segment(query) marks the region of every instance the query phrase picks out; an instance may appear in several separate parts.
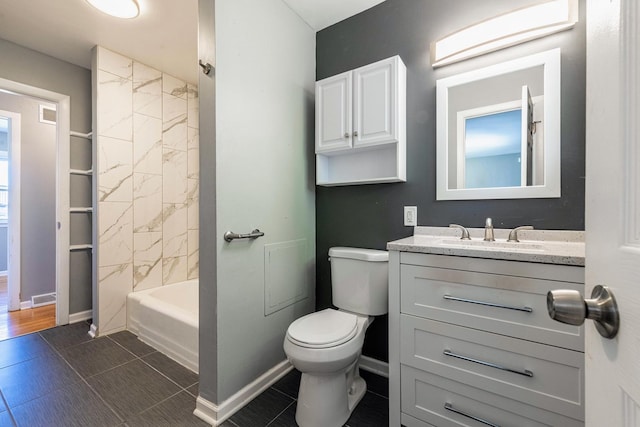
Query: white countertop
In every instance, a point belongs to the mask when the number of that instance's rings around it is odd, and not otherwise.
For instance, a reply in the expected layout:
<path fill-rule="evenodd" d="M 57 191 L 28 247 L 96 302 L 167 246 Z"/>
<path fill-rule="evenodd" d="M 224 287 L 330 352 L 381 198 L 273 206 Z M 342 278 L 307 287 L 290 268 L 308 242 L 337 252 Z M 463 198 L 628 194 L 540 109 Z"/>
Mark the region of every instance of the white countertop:
<path fill-rule="evenodd" d="M 518 231 L 518 238 L 521 242 L 506 242 L 510 229 L 494 229 L 495 242 L 483 242 L 484 228 L 467 228 L 471 237 L 471 241 L 460 240 L 462 230 L 446 227 L 415 227 L 413 236 L 387 243 L 387 250 L 456 256 L 509 260 L 540 263 L 585 266 L 585 256 L 584 231 L 528 230 Z"/>

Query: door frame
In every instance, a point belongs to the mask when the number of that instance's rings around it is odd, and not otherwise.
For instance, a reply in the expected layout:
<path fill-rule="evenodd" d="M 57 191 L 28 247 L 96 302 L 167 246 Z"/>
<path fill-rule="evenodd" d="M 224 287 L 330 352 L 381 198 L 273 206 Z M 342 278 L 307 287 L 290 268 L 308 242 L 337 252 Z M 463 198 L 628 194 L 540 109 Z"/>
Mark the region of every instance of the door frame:
<path fill-rule="evenodd" d="M 8 143 L 9 181 L 8 193 L 9 197 L 8 210 L 7 239 L 8 243 L 7 250 L 8 296 L 9 301 L 8 308 L 9 311 L 15 311 L 20 309 L 20 286 L 15 286 L 14 283 L 20 283 L 21 277 L 20 242 L 19 233 L 15 232 L 20 229 L 20 155 L 21 133 L 21 114 L 12 111 L 4 110 L 0 110 L 0 116 L 10 119 L 10 139 Z"/>
<path fill-rule="evenodd" d="M 57 104 L 56 144 L 57 148 L 56 189 L 56 293 L 56 325 L 69 324 L 69 278 L 70 218 L 69 214 L 70 200 L 70 96 L 40 88 L 0 78 L 0 89 L 48 101 Z M 16 169 L 15 173 L 19 173 L 19 166 Z M 9 268 L 10 273 L 12 268 L 10 263 Z M 20 258 L 18 251 L 18 263 Z"/>

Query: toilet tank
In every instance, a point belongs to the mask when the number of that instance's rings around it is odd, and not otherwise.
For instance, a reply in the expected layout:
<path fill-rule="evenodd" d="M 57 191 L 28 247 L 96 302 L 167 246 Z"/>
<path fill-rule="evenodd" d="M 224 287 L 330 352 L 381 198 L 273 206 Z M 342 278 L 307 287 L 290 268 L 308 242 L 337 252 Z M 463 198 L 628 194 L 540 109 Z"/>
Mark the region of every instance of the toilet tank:
<path fill-rule="evenodd" d="M 331 269 L 332 293 L 332 302 L 338 308 L 355 313 L 372 316 L 386 314 L 388 310 L 388 251 L 343 247 L 334 247 L 329 250 Z"/>

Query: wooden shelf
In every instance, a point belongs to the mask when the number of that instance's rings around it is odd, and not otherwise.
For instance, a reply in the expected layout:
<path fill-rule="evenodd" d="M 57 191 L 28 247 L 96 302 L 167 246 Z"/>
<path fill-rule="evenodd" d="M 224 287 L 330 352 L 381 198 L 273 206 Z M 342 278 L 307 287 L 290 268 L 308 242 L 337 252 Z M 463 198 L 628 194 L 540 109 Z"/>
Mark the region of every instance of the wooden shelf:
<path fill-rule="evenodd" d="M 91 169 L 87 170 L 71 169 L 70 172 L 70 174 L 75 175 L 80 175 L 91 176 L 93 172 L 93 170 Z"/>
<path fill-rule="evenodd" d="M 92 132 L 86 133 L 77 132 L 73 131 L 70 131 L 70 136 L 78 137 L 81 138 L 89 140 L 92 140 Z"/>
<path fill-rule="evenodd" d="M 73 207 L 71 208 L 70 209 L 70 213 L 91 213 L 93 212 L 93 208 L 91 207 Z"/>
<path fill-rule="evenodd" d="M 77 251 L 90 250 L 94 247 L 90 244 L 82 244 L 78 245 L 71 245 L 70 247 L 70 251 Z"/>

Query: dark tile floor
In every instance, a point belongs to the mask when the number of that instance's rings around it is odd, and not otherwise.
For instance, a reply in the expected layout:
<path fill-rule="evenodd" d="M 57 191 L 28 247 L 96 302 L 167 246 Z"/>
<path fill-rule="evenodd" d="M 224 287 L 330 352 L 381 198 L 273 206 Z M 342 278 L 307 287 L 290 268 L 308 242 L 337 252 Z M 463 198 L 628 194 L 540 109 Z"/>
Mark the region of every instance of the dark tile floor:
<path fill-rule="evenodd" d="M 87 333 L 87 323 L 79 323 L 7 340 L 0 342 L 0 426 L 58 427 L 75 426 L 81 427 L 118 426 L 207 426 L 193 414 L 198 387 L 198 376 L 140 341 L 127 331 L 92 340 Z M 295 426 L 295 411 L 300 375 L 295 369 L 260 395 L 224 423 L 224 427 Z M 369 390 L 345 425 L 352 427 L 367 427 L 386 426 L 388 418 L 388 382 L 385 378 L 362 371 Z"/>

